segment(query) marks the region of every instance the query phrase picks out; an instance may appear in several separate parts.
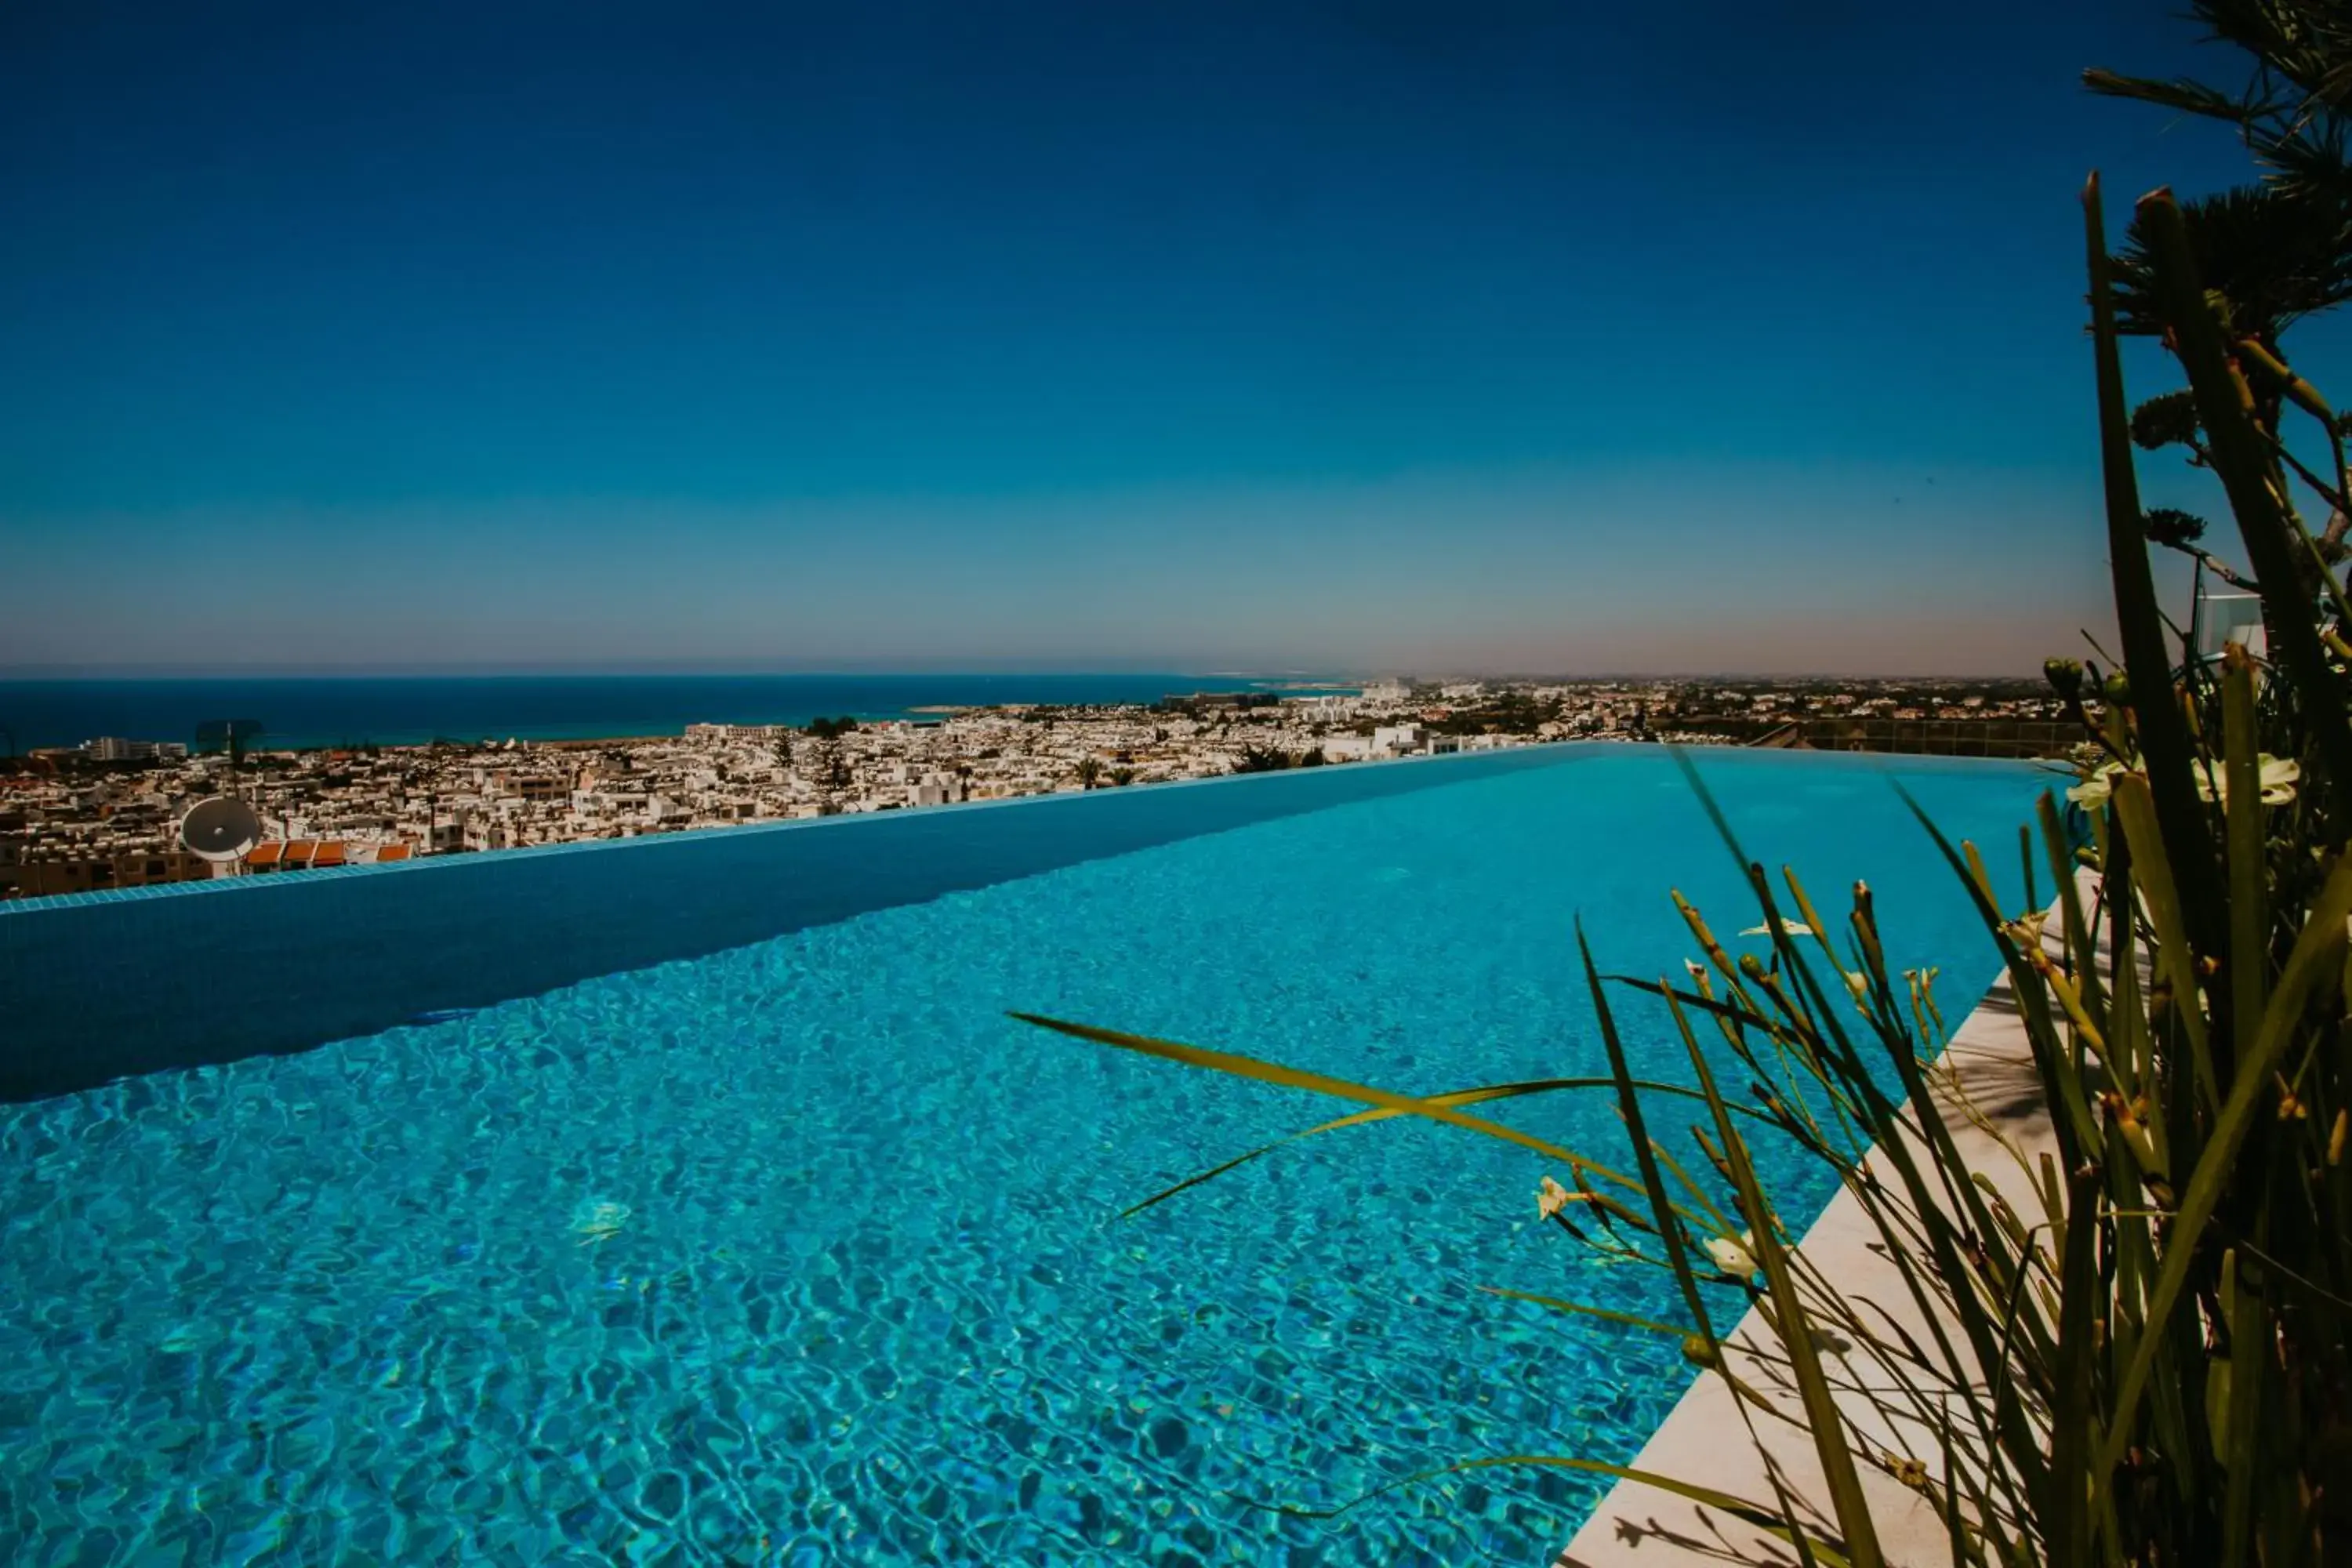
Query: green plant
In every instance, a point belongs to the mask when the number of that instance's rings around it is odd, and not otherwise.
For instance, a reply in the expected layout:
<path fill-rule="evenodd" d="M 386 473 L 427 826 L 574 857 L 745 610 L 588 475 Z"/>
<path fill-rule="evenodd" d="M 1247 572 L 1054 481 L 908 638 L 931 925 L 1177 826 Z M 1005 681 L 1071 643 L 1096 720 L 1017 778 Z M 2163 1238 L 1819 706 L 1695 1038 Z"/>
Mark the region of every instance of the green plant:
<path fill-rule="evenodd" d="M 2340 202 L 2352 197 L 2352 167 L 2347 167 L 2345 115 L 2352 106 L 2352 17 L 2338 0 L 2192 0 L 2189 11 L 2206 27 L 2210 41 L 2234 47 L 2247 70 L 2244 84 L 2233 92 L 2189 79 L 2158 81 L 2095 68 L 2084 73 L 2085 83 L 2094 90 L 2231 125 L 2265 172 L 2265 184 L 2297 197 Z"/>
<path fill-rule="evenodd" d="M 1299 764 L 1299 759 L 1277 747 L 1246 744 L 1234 759 L 1232 771 L 1236 773 L 1254 773 L 1286 770 Z"/>
<path fill-rule="evenodd" d="M 2326 490 L 2289 459 L 2275 419 L 2298 409 L 2336 441 L 2334 413 L 2202 288 L 2182 210 L 2161 191 L 2138 204 L 2151 309 L 2187 377 L 2201 451 L 2222 485 L 2263 600 L 2272 664 L 2233 651 L 2215 667 L 2168 639 L 2150 577 L 2097 181 L 2084 193 L 2102 454 L 2122 668 L 2102 683 L 2104 711 L 2084 708 L 2079 668 L 2052 666 L 2096 757 L 2071 795 L 2085 815 L 2078 833 L 2048 795 L 2021 847 L 2025 904 L 2003 910 L 1978 847 L 1935 839 L 1974 897 L 2005 967 L 2051 1131 L 2038 1150 L 2011 1141 L 1950 1067 L 1932 975 L 1888 973 L 1869 889 L 1858 886 L 1836 938 L 1796 877 L 1743 860 L 1775 959 L 1731 958 L 1696 909 L 1681 905 L 1702 959 L 1682 979 L 1610 978 L 1667 1010 L 1688 1051 L 1692 1086 L 1635 1080 L 1618 1040 L 1608 983 L 1578 934 L 1609 1073 L 1413 1097 L 1240 1056 L 1035 1016 L 1027 1021 L 1096 1042 L 1367 1106 L 1309 1132 L 1411 1115 L 1516 1144 L 1548 1163 L 1543 1213 L 1585 1244 L 1672 1274 L 1686 1321 L 1650 1324 L 1727 1381 L 1750 1428 L 1790 1414 L 1752 1381 L 1758 1364 L 1787 1381 L 1822 1464 L 1835 1528 L 1820 1531 L 1788 1495 L 1735 1499 L 1676 1477 L 1640 1478 L 1735 1513 L 1820 1564 L 1882 1562 L 1864 1469 L 1879 1468 L 1931 1502 L 1958 1563 L 2080 1565 L 2319 1564 L 2352 1552 L 2352 977 L 2346 947 L 2352 906 L 2352 731 L 2344 592 L 2290 499 L 2290 479 Z M 1875 1229 L 1907 1300 L 1893 1317 L 1816 1268 L 1757 1173 L 1752 1140 L 1769 1131 L 1829 1165 Z M 1475 1113 L 1474 1106 L 1528 1095 L 1613 1092 L 1636 1156 L 1631 1173 Z M 1706 1284 L 1743 1287 L 1767 1334 L 1762 1351 L 1735 1355 Z M 1652 1130 L 1664 1107 L 1703 1106 L 1690 1159 Z M 1989 1138 L 2017 1163 L 2010 1192 L 1962 1148 Z M 1631 1473 L 1573 1455 L 1468 1459 Z"/>
<path fill-rule="evenodd" d="M 2093 90 L 2231 125 L 2252 154 L 2261 173 L 2257 184 L 2167 207 L 2171 246 L 2181 247 L 2230 339 L 2245 358 L 2257 422 L 2271 437 L 2279 437 L 2281 407 L 2293 384 L 2281 340 L 2294 323 L 2352 300 L 2352 164 L 2347 152 L 2352 106 L 2352 14 L 2337 0 L 2194 0 L 2191 9 L 2213 41 L 2234 47 L 2248 69 L 2242 87 L 2231 92 L 2190 79 L 2159 81 L 2095 69 L 2084 74 Z M 2136 215 L 2115 262 L 2116 321 L 2125 334 L 2165 335 L 2175 317 L 2158 275 L 2155 253 L 2161 242 Z M 2133 437 L 2147 449 L 2179 445 L 2198 466 L 2210 466 L 2193 396 L 2179 391 L 2150 400 L 2132 416 Z M 2334 510 L 2319 536 L 2320 553 L 2331 563 L 2346 552 L 2352 518 L 2340 448 L 2332 476 L 2315 474 L 2283 447 L 2282 461 L 2321 492 Z M 2226 564 L 2200 550 L 2174 514 L 2149 516 L 2151 540 L 2196 556 L 2231 583 L 2252 587 Z"/>

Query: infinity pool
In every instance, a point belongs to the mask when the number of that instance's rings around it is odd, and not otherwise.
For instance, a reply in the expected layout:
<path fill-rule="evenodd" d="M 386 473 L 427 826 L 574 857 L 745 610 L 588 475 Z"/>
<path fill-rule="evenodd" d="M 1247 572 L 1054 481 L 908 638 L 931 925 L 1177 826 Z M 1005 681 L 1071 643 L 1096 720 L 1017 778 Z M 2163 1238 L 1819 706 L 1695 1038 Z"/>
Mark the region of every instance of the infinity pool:
<path fill-rule="evenodd" d="M 1161 842 L 301 1051 L 145 1074 L 0 1109 L 0 1561 L 19 1563 L 1544 1563 L 1601 1489 L 1558 1472 L 1491 1471 L 1401 1489 L 1327 1524 L 1256 1505 L 1328 1506 L 1433 1464 L 1514 1451 L 1630 1458 L 1687 1382 L 1675 1344 L 1506 1302 L 1479 1288 L 1510 1286 L 1675 1317 L 1668 1280 L 1596 1263 L 1534 1216 L 1539 1158 L 1447 1129 L 1389 1123 L 1309 1141 L 1123 1222 L 1124 1204 L 1339 1108 L 1052 1037 L 1004 1018 L 1015 1007 L 1233 1048 L 1412 1091 L 1605 1070 L 1570 929 L 1580 910 L 1604 967 L 1658 973 L 1691 949 L 1665 892 L 1678 886 L 1729 931 L 1754 922 L 1734 868 L 1665 756 L 1652 748 L 1561 749 L 1559 761 Z M 1937 964 L 1956 1018 L 1997 966 L 1971 910 L 1878 767 L 1846 759 L 1703 753 L 1700 765 L 1756 856 L 1797 865 L 1825 906 L 1856 876 L 1872 881 L 1896 965 Z M 2045 775 L 2019 765 L 1908 763 L 1899 774 L 1945 827 L 2005 866 Z M 1601 1098 L 1518 1101 L 1507 1119 L 1564 1142 L 1610 1148 L 1615 1118 Z M 1668 1073 L 1680 1044 L 1632 996 L 1621 1015 L 1634 1056 Z M 1783 1207 L 1811 1213 L 1828 1192 L 1791 1167 Z M 248 896 L 179 900 L 186 921 Z M 268 895 L 299 916 L 311 888 Z"/>

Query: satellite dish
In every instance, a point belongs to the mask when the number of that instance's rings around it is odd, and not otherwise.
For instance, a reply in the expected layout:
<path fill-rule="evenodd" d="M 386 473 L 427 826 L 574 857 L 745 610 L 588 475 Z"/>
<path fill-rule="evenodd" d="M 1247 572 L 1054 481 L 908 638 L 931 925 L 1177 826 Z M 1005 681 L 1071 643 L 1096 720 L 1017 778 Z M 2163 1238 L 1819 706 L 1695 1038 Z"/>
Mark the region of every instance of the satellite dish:
<path fill-rule="evenodd" d="M 240 799 L 217 795 L 200 802 L 186 814 L 180 825 L 180 839 L 189 851 L 210 862 L 227 862 L 241 858 L 258 840 L 261 830 L 260 819 L 251 806 Z"/>

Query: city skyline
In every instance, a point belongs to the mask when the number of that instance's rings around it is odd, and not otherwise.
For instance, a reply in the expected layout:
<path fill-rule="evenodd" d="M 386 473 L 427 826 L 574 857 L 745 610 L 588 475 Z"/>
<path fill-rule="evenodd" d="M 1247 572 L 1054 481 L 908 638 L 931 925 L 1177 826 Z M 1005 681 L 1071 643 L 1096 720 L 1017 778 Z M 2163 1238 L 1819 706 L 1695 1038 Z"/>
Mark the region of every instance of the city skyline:
<path fill-rule="evenodd" d="M 404 861 L 419 856 L 509 849 L 1126 787 L 1579 742 L 1933 752 L 1981 758 L 2047 756 L 2080 736 L 2079 721 L 2044 683 L 1736 682 L 1716 679 L 1591 683 L 1377 681 L 1340 689 L 1231 691 L 1158 697 L 1066 690 L 1059 701 L 910 705 L 858 719 L 715 718 L 622 728 L 537 722 L 478 735 L 251 732 L 240 763 L 205 742 L 140 738 L 136 721 L 75 742 L 34 746 L 0 804 L 0 900 Z M 182 826 L 189 804 L 226 792 L 248 803 L 247 847 L 207 857 Z"/>
<path fill-rule="evenodd" d="M 1456 18 L 1409 8 L 1051 9 L 978 19 L 917 5 L 856 17 L 719 7 L 672 21 L 425 7 L 390 17 L 9 15 L 0 204 L 37 245 L 0 256 L 0 534 L 16 591 L 0 633 L 0 673 L 1186 668 L 1912 675 L 2025 674 L 2107 617 L 2074 194 L 2093 162 L 2120 194 L 2170 177 L 2194 191 L 2244 176 L 2228 135 L 2084 93 L 2084 60 L 2165 76 L 2200 62 L 2185 23 L 2151 54 L 2146 6 L 2116 3 L 2046 16 L 1592 18 L 1514 4 Z M 2148 500 L 2220 512 L 2196 475 L 2161 472 Z M 2304 363 L 2337 353 L 2339 327 L 2299 329 Z"/>

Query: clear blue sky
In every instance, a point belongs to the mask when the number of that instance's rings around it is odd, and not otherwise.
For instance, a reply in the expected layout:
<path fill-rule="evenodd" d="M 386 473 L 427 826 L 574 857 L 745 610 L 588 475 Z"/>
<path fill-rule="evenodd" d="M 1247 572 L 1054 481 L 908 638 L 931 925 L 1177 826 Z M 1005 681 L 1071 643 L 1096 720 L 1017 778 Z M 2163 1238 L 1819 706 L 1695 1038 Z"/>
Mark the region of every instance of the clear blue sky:
<path fill-rule="evenodd" d="M 2029 670 L 2104 615 L 2076 188 L 2103 164 L 2117 207 L 2154 183 L 2207 190 L 2244 169 L 2225 134 L 2081 92 L 2082 66 L 2234 73 L 2158 0 L 2048 5 L 1377 4 L 195 5 L 14 0 L 0 28 L 0 668 L 1170 668 Z M 2324 376 L 2343 334 L 2321 326 L 2300 347 Z"/>

